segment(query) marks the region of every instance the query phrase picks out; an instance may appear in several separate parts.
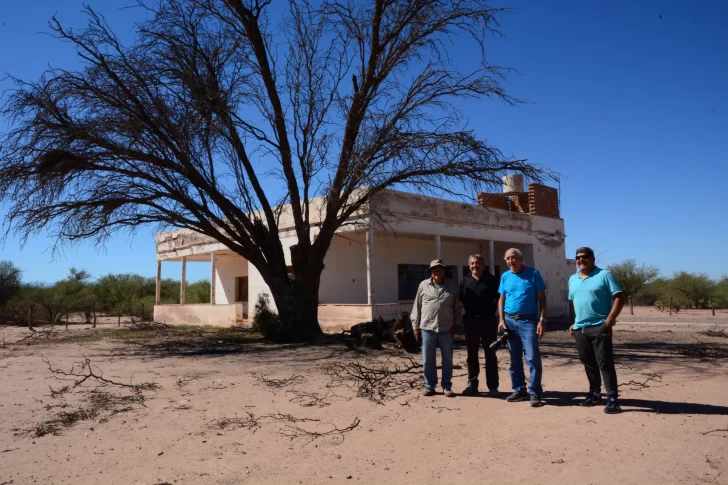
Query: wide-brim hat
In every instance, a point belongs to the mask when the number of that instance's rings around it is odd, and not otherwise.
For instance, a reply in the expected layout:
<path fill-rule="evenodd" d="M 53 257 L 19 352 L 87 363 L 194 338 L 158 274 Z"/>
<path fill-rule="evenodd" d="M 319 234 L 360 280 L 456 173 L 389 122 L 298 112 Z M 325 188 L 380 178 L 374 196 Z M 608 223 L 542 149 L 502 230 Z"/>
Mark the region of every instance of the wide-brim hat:
<path fill-rule="evenodd" d="M 430 270 L 436 267 L 442 267 L 446 269 L 447 268 L 442 259 L 434 259 L 436 260 L 432 260 L 430 264 L 429 269 Z"/>

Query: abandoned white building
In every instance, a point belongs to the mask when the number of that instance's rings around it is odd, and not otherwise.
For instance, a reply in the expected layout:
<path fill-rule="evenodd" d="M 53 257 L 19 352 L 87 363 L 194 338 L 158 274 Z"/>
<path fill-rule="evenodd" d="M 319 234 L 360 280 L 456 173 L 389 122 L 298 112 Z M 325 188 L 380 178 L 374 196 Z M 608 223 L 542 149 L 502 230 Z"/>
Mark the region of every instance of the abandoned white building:
<path fill-rule="evenodd" d="M 516 247 L 523 252 L 526 264 L 540 270 L 547 284 L 548 312 L 550 316 L 566 314 L 568 277 L 574 272 L 573 261 L 565 258 L 564 220 L 560 218 L 557 189 L 533 183 L 524 191 L 522 176 L 504 177 L 504 193 L 480 193 L 476 205 L 389 190 L 379 194 L 373 207 L 387 207 L 389 231 L 383 232 L 367 229 L 368 214 L 359 214 L 357 225 L 340 228 L 326 256 L 319 294 L 319 321 L 322 328 L 339 329 L 379 317 L 392 318 L 401 310 L 410 311 L 417 286 L 426 277 L 429 261 L 440 256 L 449 267 L 448 276 L 458 279 L 468 273 L 468 255 L 478 252 L 484 256 L 488 271 L 498 276 L 506 268 L 503 256 L 507 248 Z M 157 303 L 154 308 L 154 320 L 170 323 L 210 324 L 227 326 L 248 321 L 258 294 L 269 291 L 260 274 L 252 264 L 217 241 L 189 230 L 175 230 L 156 234 L 157 279 Z M 185 304 L 186 263 L 203 262 L 210 264 L 211 286 L 210 304 Z M 182 261 L 180 304 L 160 305 L 160 284 L 162 273 L 162 262 Z M 284 249 L 296 242 L 293 222 L 283 214 L 279 229 Z"/>

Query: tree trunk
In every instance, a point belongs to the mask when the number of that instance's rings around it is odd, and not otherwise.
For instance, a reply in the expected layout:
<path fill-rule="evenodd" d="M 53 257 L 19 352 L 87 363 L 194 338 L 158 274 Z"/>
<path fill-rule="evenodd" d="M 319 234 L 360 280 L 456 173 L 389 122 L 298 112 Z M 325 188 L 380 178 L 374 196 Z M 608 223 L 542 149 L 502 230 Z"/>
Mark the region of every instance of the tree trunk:
<path fill-rule="evenodd" d="M 281 331 L 278 337 L 282 340 L 314 340 L 323 333 L 318 323 L 318 303 L 317 299 L 318 285 L 315 286 L 297 277 L 291 281 L 286 275 L 285 279 L 277 278 L 269 287 L 276 306 L 281 325 Z"/>
<path fill-rule="evenodd" d="M 323 258 L 312 254 L 311 245 L 301 249 L 298 244 L 291 247 L 292 264 L 295 274 L 294 278 L 289 278 L 284 266 L 275 274 L 260 272 L 268 285 L 277 310 L 281 325 L 281 331 L 278 337 L 282 340 L 314 340 L 322 334 L 318 321 L 318 295 L 321 273 L 324 267 Z"/>

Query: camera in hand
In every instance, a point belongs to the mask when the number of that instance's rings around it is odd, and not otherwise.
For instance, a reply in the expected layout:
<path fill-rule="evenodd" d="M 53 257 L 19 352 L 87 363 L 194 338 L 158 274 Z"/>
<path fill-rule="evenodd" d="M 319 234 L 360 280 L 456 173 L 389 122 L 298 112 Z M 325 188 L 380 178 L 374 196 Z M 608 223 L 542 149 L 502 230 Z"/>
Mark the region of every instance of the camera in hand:
<path fill-rule="evenodd" d="M 509 333 L 507 329 L 505 329 L 500 332 L 498 337 L 494 342 L 490 344 L 489 348 L 495 350 L 499 349 L 501 347 L 506 344 L 506 343 L 509 338 Z"/>

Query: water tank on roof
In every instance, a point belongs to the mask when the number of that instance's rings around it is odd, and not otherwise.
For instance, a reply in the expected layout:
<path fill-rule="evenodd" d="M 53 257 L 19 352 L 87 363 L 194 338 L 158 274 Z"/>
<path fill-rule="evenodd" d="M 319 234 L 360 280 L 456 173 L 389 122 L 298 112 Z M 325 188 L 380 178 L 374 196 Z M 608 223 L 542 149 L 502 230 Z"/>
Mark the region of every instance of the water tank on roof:
<path fill-rule="evenodd" d="M 516 175 L 507 175 L 502 177 L 503 183 L 503 193 L 524 192 L 524 179 L 523 175 L 518 174 Z"/>

